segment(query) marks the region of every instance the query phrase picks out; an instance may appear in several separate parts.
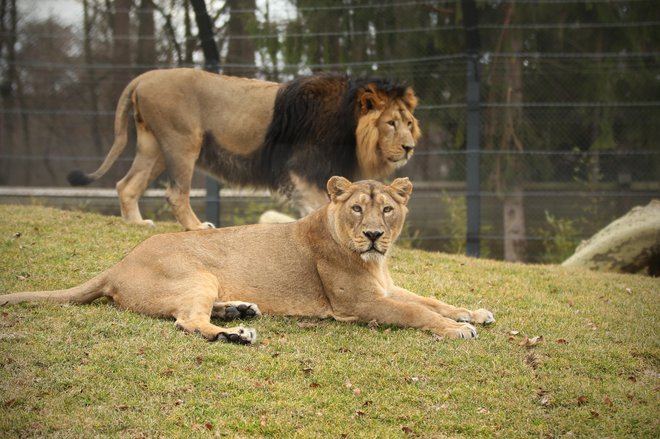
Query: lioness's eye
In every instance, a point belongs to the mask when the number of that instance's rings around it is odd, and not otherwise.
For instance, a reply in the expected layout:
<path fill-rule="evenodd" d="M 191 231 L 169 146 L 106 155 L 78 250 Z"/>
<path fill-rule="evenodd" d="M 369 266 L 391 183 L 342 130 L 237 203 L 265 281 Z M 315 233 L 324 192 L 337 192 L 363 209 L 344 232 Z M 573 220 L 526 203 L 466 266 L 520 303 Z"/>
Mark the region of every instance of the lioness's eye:
<path fill-rule="evenodd" d="M 362 211 L 362 210 L 361 206 L 357 205 L 353 205 L 355 206 L 352 206 L 352 210 L 357 213 L 361 213 Z"/>
<path fill-rule="evenodd" d="M 393 207 L 389 206 L 385 206 L 383 209 L 384 214 L 385 213 L 389 213 L 393 211 Z"/>

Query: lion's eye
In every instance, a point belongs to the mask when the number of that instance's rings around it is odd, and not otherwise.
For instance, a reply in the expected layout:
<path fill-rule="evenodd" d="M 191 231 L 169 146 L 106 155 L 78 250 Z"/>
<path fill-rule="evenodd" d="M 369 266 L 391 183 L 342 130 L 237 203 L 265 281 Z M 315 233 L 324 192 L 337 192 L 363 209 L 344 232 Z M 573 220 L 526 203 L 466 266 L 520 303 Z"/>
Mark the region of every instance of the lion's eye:
<path fill-rule="evenodd" d="M 396 122 L 393 120 L 390 121 L 386 123 L 389 123 L 387 124 L 393 127 L 397 126 L 396 125 Z"/>
<path fill-rule="evenodd" d="M 357 213 L 362 213 L 362 209 L 361 206 L 357 205 L 353 205 L 355 206 L 352 206 L 352 210 Z"/>
<path fill-rule="evenodd" d="M 385 213 L 389 213 L 393 211 L 394 210 L 393 207 L 389 206 L 385 206 L 383 209 L 384 214 Z"/>

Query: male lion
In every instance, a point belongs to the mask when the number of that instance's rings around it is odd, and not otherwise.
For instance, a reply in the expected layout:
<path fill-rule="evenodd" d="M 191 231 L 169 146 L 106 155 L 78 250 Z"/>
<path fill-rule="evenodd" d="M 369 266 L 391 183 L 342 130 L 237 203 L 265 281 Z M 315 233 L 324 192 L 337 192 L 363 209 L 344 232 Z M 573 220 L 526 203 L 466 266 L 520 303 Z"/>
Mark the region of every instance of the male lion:
<path fill-rule="evenodd" d="M 137 201 L 148 185 L 167 168 L 170 179 L 167 197 L 176 218 L 186 230 L 213 228 L 211 223 L 201 223 L 191 209 L 189 195 L 194 166 L 233 185 L 267 188 L 289 200 L 302 217 L 326 202 L 325 183 L 332 174 L 352 178 L 376 178 L 388 175 L 405 164 L 411 156 L 421 132 L 413 113 L 418 101 L 411 87 L 380 79 L 350 79 L 345 76 L 326 74 L 300 78 L 284 84 L 218 75 L 192 69 L 150 70 L 129 83 L 119 99 L 115 120 L 115 141 L 100 168 L 89 175 L 75 170 L 67 176 L 72 185 L 87 185 L 106 173 L 127 145 L 128 112 L 133 109 L 137 132 L 137 153 L 128 173 L 117 185 L 122 216 L 128 223 L 154 224 L 141 216 Z"/>
<path fill-rule="evenodd" d="M 210 323 L 212 317 L 256 316 L 262 313 L 278 315 L 329 317 L 342 321 L 376 322 L 428 330 L 443 337 L 474 338 L 477 330 L 468 322 L 488 324 L 494 321 L 493 313 L 484 309 L 473 311 L 455 307 L 434 299 L 420 296 L 394 285 L 386 266 L 386 256 L 401 231 L 407 211 L 406 205 L 413 187 L 407 178 L 396 179 L 389 187 L 372 180 L 353 183 L 342 177 L 332 177 L 326 185 L 331 201 L 311 214 L 293 223 L 251 225 L 212 230 L 155 235 L 139 245 L 116 265 L 79 286 L 60 291 L 15 293 L 0 297 L 0 304 L 42 300 L 79 303 L 88 303 L 100 297 L 108 297 L 121 307 L 153 316 L 175 317 L 177 327 L 190 332 L 198 332 L 207 339 L 244 343 L 254 343 L 257 333 L 252 329 L 239 327 L 227 328 Z"/>

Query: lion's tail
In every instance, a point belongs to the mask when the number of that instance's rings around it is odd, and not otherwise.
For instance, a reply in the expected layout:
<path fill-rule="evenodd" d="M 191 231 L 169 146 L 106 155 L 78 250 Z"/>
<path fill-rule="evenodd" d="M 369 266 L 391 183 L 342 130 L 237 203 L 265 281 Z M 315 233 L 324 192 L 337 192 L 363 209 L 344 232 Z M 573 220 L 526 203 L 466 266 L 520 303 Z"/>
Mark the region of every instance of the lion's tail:
<path fill-rule="evenodd" d="M 67 179 L 70 184 L 74 186 L 83 186 L 89 184 L 103 176 L 111 167 L 126 147 L 128 139 L 128 122 L 129 110 L 132 105 L 131 95 L 137 86 L 141 77 L 137 77 L 130 82 L 123 91 L 119 99 L 115 113 L 114 132 L 114 142 L 111 148 L 100 167 L 95 171 L 88 174 L 80 170 L 74 170 L 67 175 Z"/>
<path fill-rule="evenodd" d="M 101 274 L 82 284 L 72 288 L 61 290 L 14 293 L 0 296 L 0 306 L 16 304 L 24 302 L 42 301 L 62 303 L 83 304 L 89 303 L 105 295 L 103 289 L 106 284 L 104 273 Z"/>

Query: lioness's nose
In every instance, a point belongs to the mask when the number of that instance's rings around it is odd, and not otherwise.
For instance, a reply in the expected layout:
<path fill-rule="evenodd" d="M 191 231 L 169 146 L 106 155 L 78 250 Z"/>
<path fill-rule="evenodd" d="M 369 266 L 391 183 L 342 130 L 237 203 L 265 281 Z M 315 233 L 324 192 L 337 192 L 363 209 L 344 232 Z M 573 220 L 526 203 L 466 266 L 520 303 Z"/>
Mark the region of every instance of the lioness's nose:
<path fill-rule="evenodd" d="M 383 232 L 379 231 L 363 231 L 363 234 L 369 239 L 373 242 L 374 242 L 380 238 L 383 234 Z"/>

